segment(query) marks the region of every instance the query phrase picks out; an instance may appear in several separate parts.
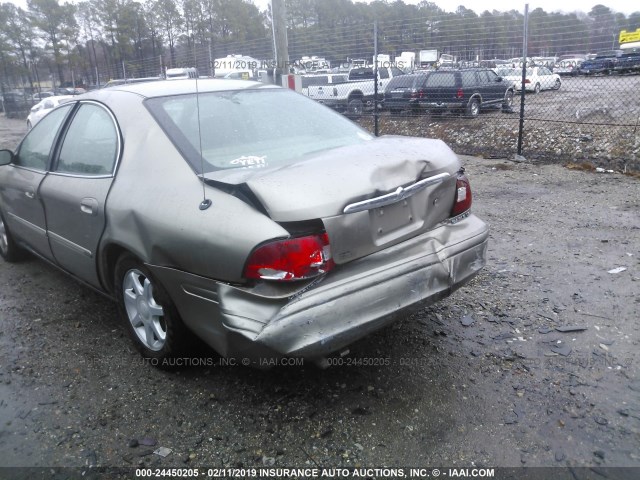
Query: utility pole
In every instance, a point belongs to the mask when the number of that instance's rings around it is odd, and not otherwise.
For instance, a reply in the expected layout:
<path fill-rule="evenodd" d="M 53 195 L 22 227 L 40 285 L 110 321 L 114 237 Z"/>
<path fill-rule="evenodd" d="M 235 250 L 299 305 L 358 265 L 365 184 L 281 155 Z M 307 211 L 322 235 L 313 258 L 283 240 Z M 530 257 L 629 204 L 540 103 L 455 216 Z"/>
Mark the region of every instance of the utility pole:
<path fill-rule="evenodd" d="M 378 23 L 376 19 L 374 22 L 374 133 L 376 137 L 379 136 L 378 94 L 378 84 L 379 80 L 378 75 Z"/>
<path fill-rule="evenodd" d="M 525 101 L 525 85 L 527 65 L 527 59 L 528 51 L 527 53 L 528 35 L 528 15 L 529 3 L 525 4 L 524 17 L 523 48 L 523 53 L 521 81 L 520 113 L 519 122 L 519 128 L 517 148 L 517 152 L 515 158 L 520 161 L 525 160 L 522 156 L 522 149 L 524 129 Z"/>
<path fill-rule="evenodd" d="M 272 24 L 274 44 L 274 55 L 276 63 L 276 74 L 278 78 L 274 78 L 274 83 L 281 84 L 281 76 L 289 73 L 289 60 L 286 21 L 286 10 L 284 0 L 271 0 Z"/>

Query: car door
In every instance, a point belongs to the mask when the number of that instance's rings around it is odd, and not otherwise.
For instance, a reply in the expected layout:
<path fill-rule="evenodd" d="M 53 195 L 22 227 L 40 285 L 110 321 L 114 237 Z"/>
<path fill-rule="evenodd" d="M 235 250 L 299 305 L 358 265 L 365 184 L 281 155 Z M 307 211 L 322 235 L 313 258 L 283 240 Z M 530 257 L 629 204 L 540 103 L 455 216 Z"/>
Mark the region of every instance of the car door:
<path fill-rule="evenodd" d="M 540 85 L 542 90 L 550 88 L 549 87 L 549 81 L 550 75 L 547 75 L 546 70 L 544 67 L 538 67 L 535 69 L 537 73 L 536 72 L 537 82 L 541 84 Z"/>
<path fill-rule="evenodd" d="M 51 251 L 57 263 L 63 268 L 79 278 L 95 286 L 100 287 L 97 271 L 96 251 L 105 226 L 105 202 L 112 183 L 121 148 L 121 139 L 115 118 L 107 108 L 97 102 L 83 101 L 74 113 L 48 175 L 41 184 L 40 191 L 47 219 L 47 230 Z"/>
<path fill-rule="evenodd" d="M 46 233 L 46 220 L 40 192 L 42 181 L 46 177 L 51 155 L 54 149 L 59 132 L 72 108 L 71 104 L 53 111 L 33 128 L 25 137 L 21 143 L 14 157 L 13 163 L 0 169 L 0 203 L 3 209 L 3 215 L 8 226 L 13 235 L 23 241 L 37 253 L 48 259 L 53 259 Z"/>
<path fill-rule="evenodd" d="M 490 70 L 485 70 L 484 74 L 487 80 L 487 88 L 490 92 L 491 102 L 496 103 L 501 102 L 504 97 L 506 90 L 506 84 L 494 71 Z"/>

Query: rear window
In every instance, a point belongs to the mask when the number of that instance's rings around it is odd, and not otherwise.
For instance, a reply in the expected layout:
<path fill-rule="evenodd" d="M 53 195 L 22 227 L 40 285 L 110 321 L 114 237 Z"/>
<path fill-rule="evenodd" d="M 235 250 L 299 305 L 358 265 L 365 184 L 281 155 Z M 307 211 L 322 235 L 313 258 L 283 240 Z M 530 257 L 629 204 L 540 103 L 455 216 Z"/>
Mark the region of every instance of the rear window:
<path fill-rule="evenodd" d="M 198 98 L 193 94 L 152 98 L 145 101 L 145 105 L 174 144 L 197 173 L 206 173 L 224 169 L 257 168 L 289 165 L 310 154 L 334 148 L 362 143 L 373 139 L 370 135 L 342 116 L 303 96 L 285 89 L 263 88 L 247 90 L 201 93 Z M 199 159 L 202 150 L 202 163 Z"/>
<path fill-rule="evenodd" d="M 387 89 L 402 88 L 417 88 L 423 85 L 427 75 L 422 75 L 403 75 L 398 77 L 394 77 L 388 84 Z"/>
<path fill-rule="evenodd" d="M 455 73 L 451 72 L 435 72 L 428 76 L 425 84 L 427 88 L 442 87 L 455 87 L 456 85 Z"/>
<path fill-rule="evenodd" d="M 302 88 L 306 88 L 310 86 L 323 86 L 329 84 L 329 80 L 327 75 L 319 75 L 321 76 L 304 77 L 306 76 L 301 77 L 301 84 Z"/>
<path fill-rule="evenodd" d="M 373 69 L 369 68 L 353 68 L 349 73 L 349 80 L 362 80 L 375 79 Z"/>

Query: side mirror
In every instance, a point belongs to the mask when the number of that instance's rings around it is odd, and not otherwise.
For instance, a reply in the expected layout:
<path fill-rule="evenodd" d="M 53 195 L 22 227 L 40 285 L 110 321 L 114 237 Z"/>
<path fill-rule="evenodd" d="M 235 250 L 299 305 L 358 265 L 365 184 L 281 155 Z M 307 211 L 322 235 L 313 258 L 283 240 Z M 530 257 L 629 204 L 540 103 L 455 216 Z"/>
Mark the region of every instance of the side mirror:
<path fill-rule="evenodd" d="M 502 77 L 498 77 L 496 80 L 496 82 L 502 82 L 503 80 L 503 78 Z"/>
<path fill-rule="evenodd" d="M 33 113 L 37 112 L 39 110 L 39 106 L 37 105 L 32 107 L 31 107 L 30 111 Z"/>
<path fill-rule="evenodd" d="M 0 150 L 0 166 L 8 165 L 13 162 L 14 155 L 12 151 L 8 150 Z"/>

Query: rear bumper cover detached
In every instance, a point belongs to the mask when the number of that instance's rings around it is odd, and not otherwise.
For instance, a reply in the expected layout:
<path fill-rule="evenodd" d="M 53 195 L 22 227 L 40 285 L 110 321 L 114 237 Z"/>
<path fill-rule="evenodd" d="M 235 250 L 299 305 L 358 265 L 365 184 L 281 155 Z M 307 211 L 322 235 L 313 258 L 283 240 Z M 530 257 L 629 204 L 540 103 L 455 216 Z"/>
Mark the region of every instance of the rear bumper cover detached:
<path fill-rule="evenodd" d="M 335 352 L 374 331 L 446 296 L 475 276 L 485 264 L 489 228 L 473 214 L 454 224 L 444 224 L 429 232 L 379 252 L 341 266 L 326 276 L 303 286 L 257 286 L 252 288 L 229 285 L 169 268 L 150 265 L 151 269 L 169 292 L 187 326 L 223 356 L 252 358 L 290 356 L 318 359 Z"/>

